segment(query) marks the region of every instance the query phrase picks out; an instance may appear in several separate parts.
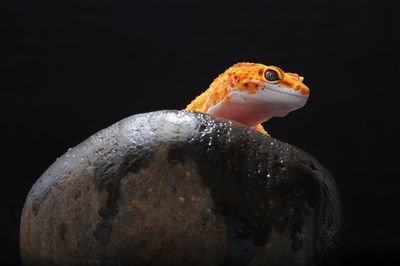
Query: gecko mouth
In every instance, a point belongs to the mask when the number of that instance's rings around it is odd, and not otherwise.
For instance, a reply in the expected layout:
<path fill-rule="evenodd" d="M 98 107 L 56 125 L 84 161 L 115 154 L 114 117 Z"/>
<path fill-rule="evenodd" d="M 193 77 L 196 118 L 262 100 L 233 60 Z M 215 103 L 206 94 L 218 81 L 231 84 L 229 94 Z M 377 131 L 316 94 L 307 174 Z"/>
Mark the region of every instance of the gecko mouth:
<path fill-rule="evenodd" d="M 266 87 L 262 87 L 261 89 L 262 91 L 267 90 L 272 91 L 277 93 L 282 94 L 293 96 L 301 98 L 306 99 L 310 96 L 308 95 L 304 95 L 300 93 L 293 92 L 293 90 L 288 88 L 283 87 L 275 88 Z"/>

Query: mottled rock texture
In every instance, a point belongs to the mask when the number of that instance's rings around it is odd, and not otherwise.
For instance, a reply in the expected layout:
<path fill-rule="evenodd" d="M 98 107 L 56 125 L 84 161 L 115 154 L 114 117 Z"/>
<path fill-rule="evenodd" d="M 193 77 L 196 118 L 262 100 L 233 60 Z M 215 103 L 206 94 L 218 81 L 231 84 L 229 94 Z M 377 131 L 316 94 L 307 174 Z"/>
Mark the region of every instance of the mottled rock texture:
<path fill-rule="evenodd" d="M 161 111 L 131 116 L 97 133 L 63 155 L 35 183 L 28 196 L 22 214 L 20 238 L 21 256 L 24 265 L 240 265 L 330 265 L 334 263 L 338 246 L 341 214 L 335 183 L 331 175 L 310 155 L 298 148 L 257 132 L 242 125 L 195 112 L 175 111 Z"/>

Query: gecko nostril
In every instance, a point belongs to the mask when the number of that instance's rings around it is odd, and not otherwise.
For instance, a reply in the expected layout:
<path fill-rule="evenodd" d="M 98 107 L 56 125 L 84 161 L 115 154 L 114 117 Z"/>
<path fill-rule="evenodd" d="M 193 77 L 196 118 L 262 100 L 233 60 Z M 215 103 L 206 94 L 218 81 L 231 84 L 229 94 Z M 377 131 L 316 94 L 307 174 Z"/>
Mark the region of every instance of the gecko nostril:
<path fill-rule="evenodd" d="M 309 95 L 309 90 L 307 86 L 302 86 L 304 87 L 301 87 L 300 93 L 304 95 Z"/>

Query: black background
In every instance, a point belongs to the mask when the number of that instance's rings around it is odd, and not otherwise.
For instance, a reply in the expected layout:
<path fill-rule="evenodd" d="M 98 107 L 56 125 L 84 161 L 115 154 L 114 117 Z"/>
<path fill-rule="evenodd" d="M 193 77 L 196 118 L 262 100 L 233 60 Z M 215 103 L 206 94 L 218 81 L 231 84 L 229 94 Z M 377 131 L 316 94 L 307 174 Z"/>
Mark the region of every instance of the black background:
<path fill-rule="evenodd" d="M 381 1 L 256 1 L 228 2 L 206 1 L 191 2 L 183 1 L 49 1 L 9 0 L 5 5 L 6 16 L 2 16 L 2 30 L 1 89 L 2 174 L 1 181 L 1 262 L 19 263 L 18 240 L 20 213 L 27 193 L 35 181 L 57 157 L 97 131 L 133 114 L 165 109 L 182 109 L 196 96 L 206 89 L 217 75 L 236 62 L 247 61 L 279 66 L 286 71 L 299 73 L 312 91 L 307 106 L 283 118 L 274 118 L 263 125 L 272 136 L 302 148 L 317 158 L 335 176 L 341 197 L 345 219 L 344 236 L 344 265 L 397 265 L 400 261 L 396 252 L 400 252 L 399 177 L 397 167 L 399 163 L 398 136 L 399 68 L 399 8 Z"/>

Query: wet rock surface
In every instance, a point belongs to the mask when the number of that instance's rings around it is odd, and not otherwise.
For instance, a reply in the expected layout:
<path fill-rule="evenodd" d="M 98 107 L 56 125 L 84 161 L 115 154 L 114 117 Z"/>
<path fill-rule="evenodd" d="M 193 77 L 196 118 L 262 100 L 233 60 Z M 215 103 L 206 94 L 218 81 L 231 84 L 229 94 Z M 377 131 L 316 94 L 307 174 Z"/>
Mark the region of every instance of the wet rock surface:
<path fill-rule="evenodd" d="M 331 175 L 311 156 L 300 149 L 230 121 L 216 119 L 198 112 L 172 111 L 161 111 L 131 116 L 99 132 L 64 154 L 35 183 L 26 200 L 21 219 L 20 245 L 21 257 L 24 265 L 196 265 L 334 265 L 339 239 L 341 214 L 335 183 Z"/>

